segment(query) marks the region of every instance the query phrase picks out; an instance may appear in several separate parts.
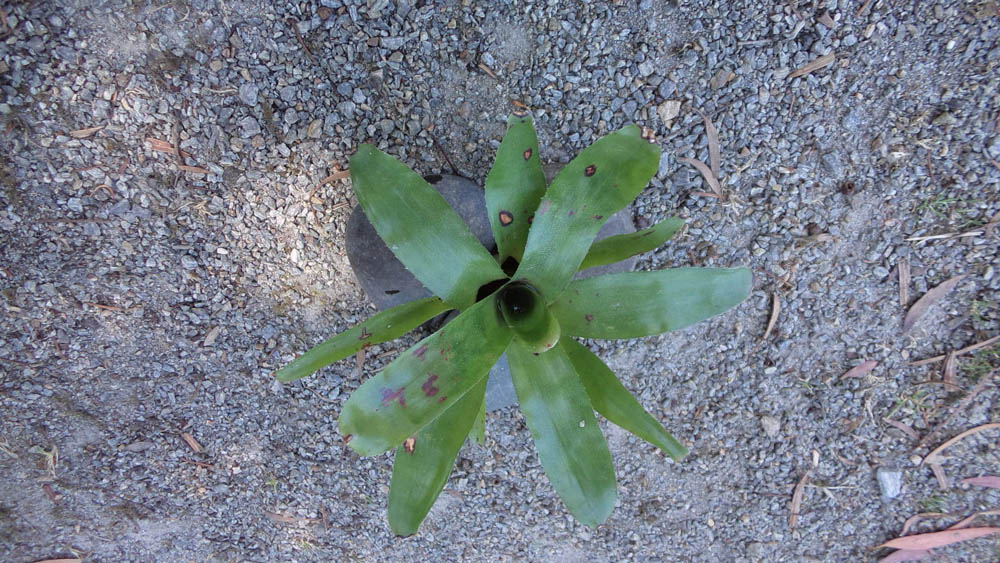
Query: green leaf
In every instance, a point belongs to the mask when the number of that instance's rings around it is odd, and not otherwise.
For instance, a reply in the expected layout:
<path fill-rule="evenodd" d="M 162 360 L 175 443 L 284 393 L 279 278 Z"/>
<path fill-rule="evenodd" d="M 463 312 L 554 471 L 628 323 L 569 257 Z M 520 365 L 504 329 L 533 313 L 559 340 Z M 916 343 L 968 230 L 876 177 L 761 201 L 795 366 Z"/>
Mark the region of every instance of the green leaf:
<path fill-rule="evenodd" d="M 611 457 L 605 440 L 597 424 L 588 396 L 562 346 L 558 345 L 550 351 L 537 355 L 515 340 L 507 347 L 507 355 L 518 400 L 537 449 L 541 463 L 549 480 L 569 510 L 579 522 L 593 527 L 603 523 L 612 511 L 616 497 L 616 486 Z"/>
<path fill-rule="evenodd" d="M 497 294 L 500 312 L 518 340 L 522 341 L 532 352 L 539 353 L 549 350 L 558 342 L 560 334 L 559 324 L 549 310 L 536 290 L 527 284 L 520 282 L 509 282 Z"/>
<path fill-rule="evenodd" d="M 478 384 L 441 415 L 396 450 L 388 500 L 387 515 L 393 533 L 402 536 L 414 534 L 441 492 L 453 467 L 457 455 L 484 402 L 486 378 L 483 378 Z"/>
<path fill-rule="evenodd" d="M 555 300 L 578 269 L 600 227 L 609 217 L 632 201 L 647 184 L 658 168 L 660 148 L 641 137 L 638 127 L 630 126 L 596 141 L 566 165 L 552 183 L 539 205 L 530 230 L 523 259 L 513 279 L 524 280 L 541 292 L 548 304 Z"/>
<path fill-rule="evenodd" d="M 545 190 L 545 179 L 540 163 L 537 137 L 530 116 L 511 116 L 508 120 L 506 133 L 498 149 L 495 161 L 485 181 L 485 197 L 493 234 L 497 245 L 500 264 L 510 256 L 518 261 L 522 259 L 531 219 Z"/>
<path fill-rule="evenodd" d="M 752 275 L 747 268 L 718 269 L 702 268 L 677 268 L 658 271 L 611 274 L 573 281 L 557 302 L 549 307 L 560 323 L 563 334 L 591 338 L 614 339 L 643 337 L 682 328 L 726 311 L 743 301 L 748 295 L 752 285 Z"/>
<path fill-rule="evenodd" d="M 687 449 L 666 430 L 656 419 L 646 412 L 638 402 L 621 383 L 608 366 L 585 346 L 570 338 L 565 338 L 560 341 L 583 383 L 594 409 L 611 422 L 657 447 L 677 461 L 681 460 L 688 453 Z"/>
<path fill-rule="evenodd" d="M 674 236 L 685 222 L 679 218 L 669 218 L 651 227 L 632 233 L 612 236 L 596 242 L 592 246 L 578 269 L 583 270 L 588 268 L 610 264 L 623 260 L 629 257 L 653 250 Z"/>
<path fill-rule="evenodd" d="M 437 297 L 431 297 L 405 303 L 378 313 L 355 327 L 332 337 L 315 346 L 276 372 L 273 376 L 279 381 L 288 382 L 310 375 L 321 368 L 352 355 L 363 347 L 396 339 L 428 320 L 451 308 Z"/>
<path fill-rule="evenodd" d="M 490 254 L 476 239 L 462 220 L 429 184 L 404 164 L 368 144 L 362 144 L 349 161 L 352 183 L 362 209 L 378 234 L 407 269 L 433 293 L 456 308 L 463 310 L 474 303 L 478 289 L 486 283 L 506 277 Z"/>
<path fill-rule="evenodd" d="M 486 411 L 485 400 L 480 403 L 480 408 L 477 414 L 471 430 L 469 434 L 470 439 L 479 445 L 485 445 L 485 417 Z M 488 381 L 488 377 L 483 379 L 484 382 Z"/>
<path fill-rule="evenodd" d="M 459 315 L 445 326 L 409 349 L 358 388 L 343 406 L 338 427 L 350 447 L 362 455 L 377 455 L 401 444 L 406 438 L 414 435 L 456 402 L 486 376 L 511 339 L 511 333 L 496 311 L 495 295 L 477 303 Z"/>

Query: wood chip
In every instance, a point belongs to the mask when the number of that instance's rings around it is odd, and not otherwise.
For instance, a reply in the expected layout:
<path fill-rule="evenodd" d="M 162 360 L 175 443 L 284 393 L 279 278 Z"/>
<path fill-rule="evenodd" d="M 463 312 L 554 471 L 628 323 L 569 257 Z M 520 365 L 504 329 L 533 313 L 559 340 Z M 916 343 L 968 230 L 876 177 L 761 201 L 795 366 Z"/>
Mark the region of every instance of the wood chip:
<path fill-rule="evenodd" d="M 836 25 L 828 10 L 824 12 L 824 13 L 817 18 L 817 21 L 829 29 L 833 29 Z"/>
<path fill-rule="evenodd" d="M 820 57 L 791 72 L 787 77 L 789 80 L 806 75 L 830 65 L 834 63 L 836 59 L 834 54 L 832 53 Z"/>
<path fill-rule="evenodd" d="M 363 347 L 357 351 L 356 356 L 356 376 L 358 381 L 362 381 L 363 368 L 365 360 L 365 348 Z"/>
<path fill-rule="evenodd" d="M 761 340 L 767 340 L 772 332 L 781 311 L 781 306 L 780 299 L 776 293 L 772 293 L 772 309 L 769 321 L 764 334 Z"/>
<path fill-rule="evenodd" d="M 721 185 L 708 166 L 696 159 L 683 157 L 677 159 L 681 162 L 693 165 L 702 175 L 705 180 L 709 185 L 715 195 L 720 199 L 724 199 Z"/>
<path fill-rule="evenodd" d="M 312 523 L 316 519 L 288 516 L 273 512 L 265 511 L 264 513 L 266 517 L 275 522 L 282 523 Z"/>
<path fill-rule="evenodd" d="M 938 285 L 930 290 L 918 300 L 909 310 L 904 318 L 903 331 L 905 333 L 909 332 L 923 315 L 938 301 L 952 291 L 966 276 L 965 274 L 955 276 Z"/>
<path fill-rule="evenodd" d="M 100 130 L 104 129 L 105 126 L 98 126 L 76 130 L 69 133 L 70 136 L 74 138 L 81 139 L 90 137 Z"/>
<path fill-rule="evenodd" d="M 215 342 L 220 332 L 220 327 L 216 326 L 209 331 L 206 336 L 203 342 L 203 347 L 208 347 L 212 346 Z"/>
<path fill-rule="evenodd" d="M 694 108 L 703 118 L 704 126 L 706 131 L 707 143 L 709 150 L 709 163 L 713 174 L 716 178 L 720 178 L 721 162 L 721 158 L 719 134 L 711 119 L 700 109 Z"/>
<path fill-rule="evenodd" d="M 196 453 L 200 453 L 203 449 L 199 442 L 189 433 L 185 432 L 181 433 L 182 438 L 192 450 Z"/>
<path fill-rule="evenodd" d="M 810 477 L 811 471 L 806 471 L 794 489 L 793 496 L 790 506 L 789 527 L 794 530 L 797 526 L 803 494 L 808 478 Z"/>
<path fill-rule="evenodd" d="M 909 300 L 910 272 L 910 266 L 908 258 L 902 258 L 897 265 L 899 277 L 899 292 L 900 306 L 905 308 Z"/>
<path fill-rule="evenodd" d="M 177 168 L 182 171 L 199 174 L 210 174 L 210 171 L 204 168 L 193 166 L 177 164 Z"/>
<path fill-rule="evenodd" d="M 498 79 L 495 73 L 487 66 L 483 63 L 479 63 L 478 68 L 495 80 L 499 80 Z"/>
<path fill-rule="evenodd" d="M 873 360 L 868 360 L 852 368 L 843 374 L 839 379 L 845 379 L 862 377 L 873 370 L 878 364 L 878 362 Z"/>

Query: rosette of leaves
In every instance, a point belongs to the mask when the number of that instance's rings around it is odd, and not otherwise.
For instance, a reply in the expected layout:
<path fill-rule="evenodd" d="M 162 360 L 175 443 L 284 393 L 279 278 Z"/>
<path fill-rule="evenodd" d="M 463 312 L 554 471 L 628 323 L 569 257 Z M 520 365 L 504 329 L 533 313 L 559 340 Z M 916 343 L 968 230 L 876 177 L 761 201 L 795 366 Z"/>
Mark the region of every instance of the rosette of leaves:
<path fill-rule="evenodd" d="M 625 127 L 596 141 L 568 163 L 546 189 L 535 131 L 529 116 L 512 116 L 485 185 L 486 202 L 497 247 L 495 256 L 480 245 L 457 214 L 424 179 L 401 162 L 370 145 L 361 145 L 349 163 L 352 184 L 365 214 L 396 257 L 435 295 L 383 311 L 308 351 L 275 373 L 278 380 L 291 382 L 372 344 L 393 340 L 439 314 L 454 309 L 460 313 L 438 331 L 415 344 L 359 387 L 343 405 L 338 427 L 349 447 L 367 457 L 396 449 L 388 502 L 388 521 L 396 535 L 414 534 L 441 491 L 467 435 L 482 443 L 484 432 L 484 397 L 489 369 L 506 350 L 517 398 L 548 480 L 575 518 L 592 527 L 607 520 L 617 496 L 612 460 L 594 411 L 678 460 L 687 454 L 685 447 L 636 401 L 603 362 L 575 338 L 615 339 L 644 337 L 678 329 L 725 311 L 746 299 L 752 282 L 748 269 L 683 268 L 610 274 L 575 281 L 574 274 L 581 269 L 611 263 L 658 247 L 678 230 L 682 221 L 670 218 L 648 229 L 593 242 L 604 221 L 632 201 L 657 171 L 660 151 L 636 126 Z"/>

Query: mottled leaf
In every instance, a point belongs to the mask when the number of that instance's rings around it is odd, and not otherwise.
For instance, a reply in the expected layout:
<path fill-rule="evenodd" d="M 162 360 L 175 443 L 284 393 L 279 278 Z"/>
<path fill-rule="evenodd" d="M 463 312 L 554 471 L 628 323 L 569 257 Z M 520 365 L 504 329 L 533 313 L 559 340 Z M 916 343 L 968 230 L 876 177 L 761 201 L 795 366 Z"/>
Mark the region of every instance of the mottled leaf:
<path fill-rule="evenodd" d="M 677 268 L 650 272 L 630 272 L 604 275 L 572 282 L 560 298 L 549 307 L 558 320 L 564 335 L 611 339 L 643 337 L 682 328 L 723 312 L 742 302 L 748 296 L 752 283 L 751 272 L 745 268 L 721 269 L 697 268 Z"/>
<path fill-rule="evenodd" d="M 583 270 L 589 268 L 614 263 L 635 255 L 647 252 L 655 249 L 671 238 L 683 225 L 683 220 L 679 218 L 669 218 L 651 227 L 632 233 L 612 236 L 596 242 L 591 246 L 579 269 Z"/>
<path fill-rule="evenodd" d="M 607 219 L 634 199 L 648 183 L 658 167 L 660 148 L 642 137 L 638 127 L 630 126 L 596 141 L 566 165 L 554 180 L 540 203 L 529 233 L 523 260 L 514 277 L 535 286 L 549 304 L 555 300 L 578 269 L 600 228 Z"/>
<path fill-rule="evenodd" d="M 350 447 L 362 455 L 375 455 L 400 445 L 407 438 L 414 435 L 457 401 L 485 377 L 511 339 L 511 333 L 496 311 L 495 297 L 489 297 L 477 303 L 459 315 L 444 327 L 409 349 L 355 391 L 343 407 L 338 428 Z"/>
<path fill-rule="evenodd" d="M 563 348 L 558 345 L 550 351 L 536 355 L 515 340 L 507 349 L 512 378 L 520 406 L 533 439 L 543 468 L 549 480 L 573 516 L 582 523 L 594 527 L 604 522 L 613 508 L 616 497 L 616 487 L 612 463 L 606 442 L 597 424 L 588 396 Z"/>
<path fill-rule="evenodd" d="M 540 164 L 538 142 L 530 116 L 511 116 L 508 120 L 506 133 L 497 152 L 495 162 L 485 181 L 485 196 L 488 213 L 501 265 L 509 256 L 521 262 L 533 215 L 545 190 L 545 178 Z"/>
<path fill-rule="evenodd" d="M 407 439 L 396 450 L 390 487 L 387 513 L 390 526 L 395 534 L 405 536 L 415 533 L 442 490 L 452 469 L 457 455 L 471 429 L 484 401 L 486 378 L 482 378 L 471 390 L 413 437 Z"/>
<path fill-rule="evenodd" d="M 405 267 L 430 291 L 456 308 L 464 309 L 474 303 L 478 289 L 486 283 L 506 277 L 494 259 L 476 239 L 462 220 L 428 183 L 404 164 L 368 144 L 362 144 L 351 158 L 349 165 L 353 186 L 362 209 L 380 237 Z"/>
<path fill-rule="evenodd" d="M 584 386 L 590 399 L 591 404 L 596 411 L 613 423 L 657 447 L 678 461 L 688 454 L 687 449 L 666 430 L 656 419 L 646 412 L 638 402 L 621 383 L 609 367 L 586 347 L 570 337 L 560 339 L 560 346 L 564 348 Z"/>
<path fill-rule="evenodd" d="M 327 339 L 300 356 L 276 372 L 274 376 L 279 381 L 288 382 L 310 375 L 322 367 L 351 356 L 366 346 L 394 340 L 442 312 L 451 308 L 437 297 L 431 297 L 406 303 L 380 312 L 351 329 Z"/>

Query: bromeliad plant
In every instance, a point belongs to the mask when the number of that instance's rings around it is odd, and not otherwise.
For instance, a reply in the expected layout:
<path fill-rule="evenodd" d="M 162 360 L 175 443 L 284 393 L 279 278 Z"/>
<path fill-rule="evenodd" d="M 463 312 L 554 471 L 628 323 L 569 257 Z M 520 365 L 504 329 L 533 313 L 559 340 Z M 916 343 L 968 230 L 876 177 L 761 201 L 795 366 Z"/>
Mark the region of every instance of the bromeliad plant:
<path fill-rule="evenodd" d="M 592 242 L 605 220 L 633 200 L 657 170 L 660 150 L 633 125 L 600 139 L 567 164 L 546 190 L 535 131 L 529 117 L 512 116 L 485 185 L 487 207 L 497 247 L 496 257 L 483 248 L 435 189 L 398 160 L 365 143 L 349 162 L 352 184 L 366 216 L 398 259 L 435 295 L 380 312 L 363 323 L 314 347 L 276 373 L 277 380 L 292 382 L 370 345 L 395 339 L 444 311 L 458 309 L 458 317 L 402 354 L 356 390 L 343 407 L 338 428 L 349 446 L 363 456 L 396 450 L 388 500 L 388 521 L 396 535 L 414 534 L 442 490 L 466 435 L 483 443 L 485 388 L 490 368 L 506 350 L 515 391 L 546 475 L 572 514 L 583 523 L 593 527 L 607 520 L 616 499 L 616 482 L 608 448 L 593 411 L 680 460 L 688 451 L 646 412 L 599 358 L 572 337 L 607 339 L 642 337 L 678 329 L 725 311 L 746 299 L 752 282 L 748 269 L 679 268 L 648 272 L 630 272 L 573 280 L 577 270 L 615 262 L 658 247 L 678 230 L 682 221 L 670 218 L 646 230 Z"/>

